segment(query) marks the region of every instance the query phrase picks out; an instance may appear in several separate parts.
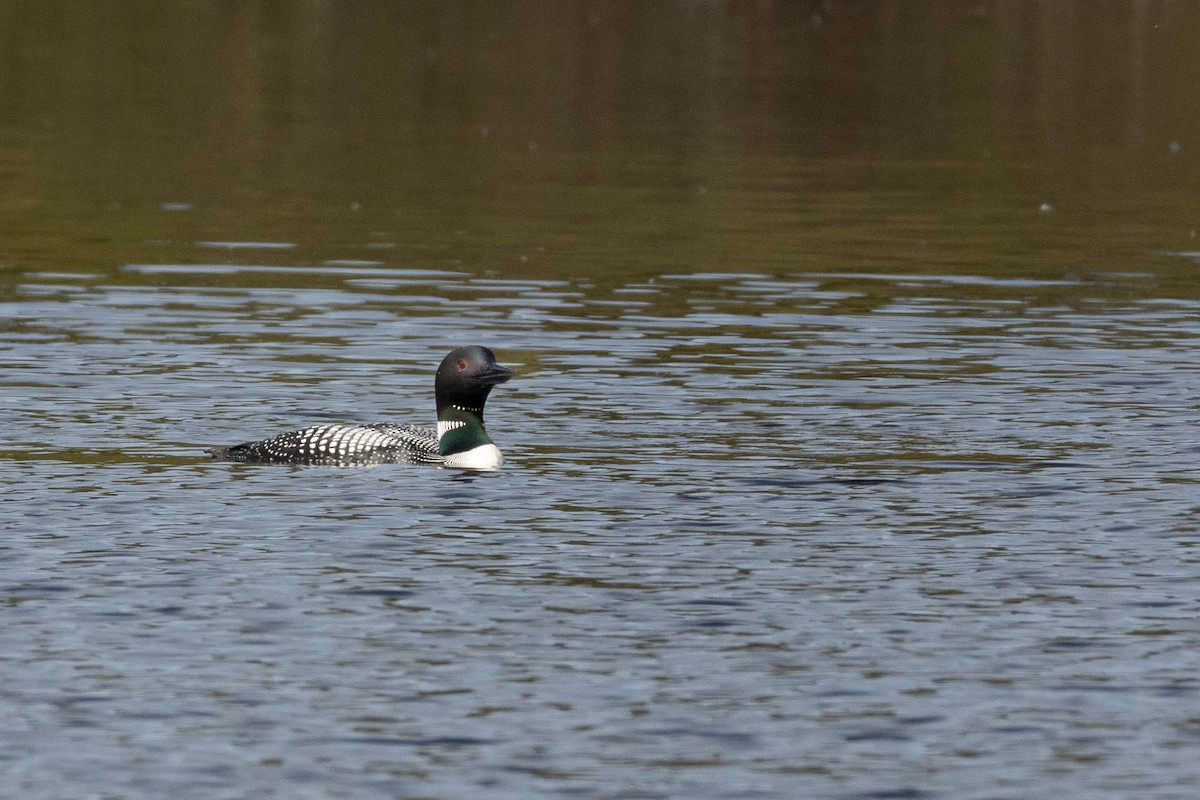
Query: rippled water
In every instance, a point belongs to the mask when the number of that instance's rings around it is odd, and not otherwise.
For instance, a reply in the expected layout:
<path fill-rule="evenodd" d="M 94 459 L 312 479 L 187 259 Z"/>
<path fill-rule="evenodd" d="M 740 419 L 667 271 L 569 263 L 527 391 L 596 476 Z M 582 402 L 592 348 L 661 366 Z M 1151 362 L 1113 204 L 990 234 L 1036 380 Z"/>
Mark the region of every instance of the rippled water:
<path fill-rule="evenodd" d="M 837 2 L 266 3 L 0 2 L 0 752 L 0 796 L 32 800 L 582 798 L 589 800 L 1192 798 L 1200 781 L 1198 460 L 1200 301 L 1197 11 L 1182 2 L 929 3 Z M 508 463 L 487 475 L 401 465 L 343 469 L 215 463 L 202 450 L 326 421 L 433 423 L 432 371 L 453 345 L 487 344 L 518 376 L 491 394 L 487 422 Z"/>
<path fill-rule="evenodd" d="M 664 274 L 599 290 L 591 280 L 518 280 L 354 262 L 301 268 L 308 289 L 238 258 L 218 265 L 130 264 L 114 275 L 28 273 L 4 309 L 5 610 L 2 763 L 8 786 L 49 798 L 52 786 L 89 787 L 90 796 L 287 797 L 872 797 L 1185 796 L 1195 780 L 1197 606 L 1195 301 L 1153 299 L 1141 274 L 1048 281 L 908 274 Z M 520 376 L 492 394 L 488 425 L 511 463 L 495 475 L 401 466 L 342 470 L 209 462 L 199 449 L 328 419 L 430 421 L 432 365 L 457 342 L 488 343 Z"/>

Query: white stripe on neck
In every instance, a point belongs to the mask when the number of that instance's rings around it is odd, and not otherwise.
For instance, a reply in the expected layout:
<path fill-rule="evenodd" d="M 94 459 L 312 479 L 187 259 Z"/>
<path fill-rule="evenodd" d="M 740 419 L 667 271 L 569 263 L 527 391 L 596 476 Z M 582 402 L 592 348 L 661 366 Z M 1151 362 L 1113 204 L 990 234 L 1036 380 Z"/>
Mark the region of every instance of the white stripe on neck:
<path fill-rule="evenodd" d="M 439 419 L 437 422 L 437 436 L 439 440 L 448 432 L 464 426 L 467 424 L 463 421 L 455 420 L 444 421 Z"/>

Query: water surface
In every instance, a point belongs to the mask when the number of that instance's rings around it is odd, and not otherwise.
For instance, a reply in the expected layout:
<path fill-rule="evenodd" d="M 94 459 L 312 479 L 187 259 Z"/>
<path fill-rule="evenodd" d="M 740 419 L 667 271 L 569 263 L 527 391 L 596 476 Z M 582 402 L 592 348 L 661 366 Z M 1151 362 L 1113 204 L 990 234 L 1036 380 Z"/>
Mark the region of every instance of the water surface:
<path fill-rule="evenodd" d="M 661 4 L 355 9 L 319 4 L 164 4 L 88 20 L 89 8 L 7 5 L 0 202 L 0 480 L 3 484 L 0 782 L 21 797 L 372 798 L 847 798 L 1190 797 L 1197 780 L 1197 481 L 1195 165 L 1184 106 L 1196 16 L 1178 4 L 1082 4 L 1065 18 L 1004 3 L 977 6 Z M 449 347 L 485 343 L 519 376 L 493 392 L 486 419 L 509 464 L 486 475 L 399 465 L 352 469 L 227 464 L 204 459 L 202 449 L 327 420 L 432 422 L 432 371 Z M 1081 82 L 1097 41 L 1129 59 Z M 1040 41 L 1078 43 L 1053 64 Z"/>

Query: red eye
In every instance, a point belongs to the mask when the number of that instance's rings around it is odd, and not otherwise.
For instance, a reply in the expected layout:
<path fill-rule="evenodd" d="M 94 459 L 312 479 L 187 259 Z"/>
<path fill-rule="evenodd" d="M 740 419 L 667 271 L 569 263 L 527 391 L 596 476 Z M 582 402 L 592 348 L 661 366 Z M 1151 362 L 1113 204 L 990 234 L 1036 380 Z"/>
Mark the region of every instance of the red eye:
<path fill-rule="evenodd" d="M 458 365 L 458 369 L 461 371 L 465 370 L 467 366 L 467 362 L 464 360 L 459 360 Z"/>

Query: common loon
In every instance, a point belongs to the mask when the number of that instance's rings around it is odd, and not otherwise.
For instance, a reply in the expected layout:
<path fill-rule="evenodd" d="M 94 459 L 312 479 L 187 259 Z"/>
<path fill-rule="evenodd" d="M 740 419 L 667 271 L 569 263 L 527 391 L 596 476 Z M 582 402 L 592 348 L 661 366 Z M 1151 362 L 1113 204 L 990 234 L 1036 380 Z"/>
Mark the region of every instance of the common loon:
<path fill-rule="evenodd" d="M 491 388 L 514 377 L 512 371 L 497 364 L 493 352 L 483 346 L 467 346 L 454 349 L 441 362 L 435 377 L 437 429 L 387 423 L 367 425 L 320 425 L 282 434 L 263 440 L 207 450 L 213 457 L 236 461 L 345 466 L 390 463 L 426 463 L 466 469 L 494 469 L 503 463 L 503 456 L 483 427 L 483 410 Z"/>

